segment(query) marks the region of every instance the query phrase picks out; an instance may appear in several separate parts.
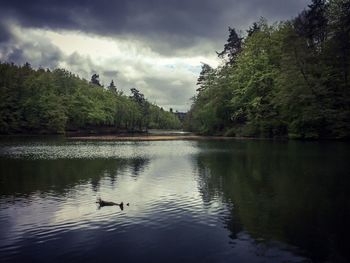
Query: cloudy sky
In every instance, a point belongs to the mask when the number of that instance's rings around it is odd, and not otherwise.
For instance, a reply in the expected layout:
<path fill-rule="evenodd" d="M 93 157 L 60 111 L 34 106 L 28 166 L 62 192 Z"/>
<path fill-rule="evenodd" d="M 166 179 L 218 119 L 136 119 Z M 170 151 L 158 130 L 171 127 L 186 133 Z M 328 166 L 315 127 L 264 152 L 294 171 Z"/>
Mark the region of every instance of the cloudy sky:
<path fill-rule="evenodd" d="M 201 66 L 201 62 L 207 63 L 215 67 L 220 63 L 214 51 L 221 51 L 228 35 L 228 25 L 243 31 L 262 16 L 273 22 L 293 18 L 311 1 L 305 0 L 98 0 L 33 0 L 29 1 L 17 0 L 0 0 L 0 60 L 22 64 L 27 61 L 34 67 L 52 68 L 63 67 L 84 78 L 89 79 L 93 73 L 99 73 L 101 82 L 107 85 L 113 79 L 119 88 L 128 94 L 130 88 L 136 87 L 151 101 L 167 109 L 171 107 L 175 110 L 184 111 L 190 107 L 190 98 L 195 94 L 196 82 Z"/>

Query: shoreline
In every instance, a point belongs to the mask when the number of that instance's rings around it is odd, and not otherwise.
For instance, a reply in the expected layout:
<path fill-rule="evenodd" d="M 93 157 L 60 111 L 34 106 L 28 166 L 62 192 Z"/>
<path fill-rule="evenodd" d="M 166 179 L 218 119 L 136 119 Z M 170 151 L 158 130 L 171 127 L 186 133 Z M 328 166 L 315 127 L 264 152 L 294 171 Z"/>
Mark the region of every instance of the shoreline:
<path fill-rule="evenodd" d="M 107 135 L 103 136 L 99 135 L 101 136 L 83 136 L 69 137 L 65 137 L 69 140 L 73 140 L 96 141 L 165 141 L 186 140 L 190 140 L 194 141 L 199 140 L 229 140 L 236 139 L 238 138 L 231 137 L 211 136 L 189 135 L 147 135 L 139 136 L 141 135 L 133 136 L 125 136 Z"/>
<path fill-rule="evenodd" d="M 266 141 L 264 140 L 273 141 L 293 141 L 316 142 L 324 141 L 341 142 L 349 142 L 350 140 L 347 138 L 332 138 L 310 139 L 304 139 L 278 138 L 247 137 L 228 137 L 217 135 L 213 136 L 209 135 L 197 135 L 192 133 L 184 134 L 177 134 L 171 133 L 156 134 L 158 133 L 132 133 L 108 134 L 103 135 L 101 134 L 33 134 L 0 134 L 0 140 L 4 140 L 14 138 L 59 138 L 72 141 L 76 140 L 85 141 L 166 141 L 185 140 L 190 141 L 213 140 L 221 141 L 238 140 L 249 140 Z"/>

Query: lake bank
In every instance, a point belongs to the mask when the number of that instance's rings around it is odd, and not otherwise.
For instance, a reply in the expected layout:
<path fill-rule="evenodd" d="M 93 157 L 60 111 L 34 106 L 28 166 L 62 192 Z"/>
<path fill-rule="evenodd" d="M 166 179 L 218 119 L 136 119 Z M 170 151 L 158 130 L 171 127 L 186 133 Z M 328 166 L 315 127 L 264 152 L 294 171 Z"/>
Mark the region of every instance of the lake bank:
<path fill-rule="evenodd" d="M 72 141 L 74 140 L 89 141 L 174 141 L 181 140 L 194 141 L 209 140 L 213 141 L 218 140 L 224 141 L 235 140 L 256 140 L 279 141 L 284 141 L 325 142 L 329 141 L 338 142 L 349 142 L 349 139 L 345 138 L 333 138 L 311 139 L 302 139 L 281 137 L 275 138 L 253 137 L 231 137 L 220 135 L 203 135 L 180 131 L 172 132 L 156 131 L 158 132 L 130 133 L 102 134 L 86 133 L 78 133 L 56 134 L 14 134 L 0 135 L 0 140 L 35 139 L 60 139 Z"/>
<path fill-rule="evenodd" d="M 69 140 L 99 141 L 163 141 L 186 140 L 222 140 L 233 139 L 233 137 L 215 136 L 208 136 L 195 134 L 191 132 L 188 132 L 180 130 L 167 130 L 151 129 L 146 132 L 142 133 L 129 133 L 107 134 L 68 134 L 66 138 Z"/>
<path fill-rule="evenodd" d="M 106 135 L 104 136 L 85 136 L 67 137 L 67 139 L 72 140 L 98 141 L 161 141 L 184 140 L 229 140 L 236 139 L 238 138 L 229 137 L 211 136 L 189 135 L 144 135 L 126 136 L 110 135 Z"/>

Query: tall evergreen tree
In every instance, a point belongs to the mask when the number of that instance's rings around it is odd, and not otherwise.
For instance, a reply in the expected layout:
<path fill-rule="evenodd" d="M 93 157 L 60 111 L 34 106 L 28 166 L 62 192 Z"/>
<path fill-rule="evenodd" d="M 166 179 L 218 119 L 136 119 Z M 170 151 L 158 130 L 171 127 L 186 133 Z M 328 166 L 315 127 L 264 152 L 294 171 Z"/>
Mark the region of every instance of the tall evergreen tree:
<path fill-rule="evenodd" d="M 218 57 L 223 58 L 227 58 L 227 63 L 233 65 L 238 55 L 242 49 L 242 42 L 243 38 L 239 36 L 234 28 L 229 27 L 229 36 L 227 40 L 227 42 L 224 46 L 224 50 L 220 52 L 217 52 Z"/>
<path fill-rule="evenodd" d="M 210 79 L 212 79 L 212 74 L 214 74 L 214 69 L 209 65 L 205 63 L 202 63 L 202 68 L 199 76 L 197 80 L 197 84 L 195 84 L 199 86 L 199 88 L 197 88 L 197 91 L 201 91 L 205 89 L 206 86 L 210 85 Z"/>

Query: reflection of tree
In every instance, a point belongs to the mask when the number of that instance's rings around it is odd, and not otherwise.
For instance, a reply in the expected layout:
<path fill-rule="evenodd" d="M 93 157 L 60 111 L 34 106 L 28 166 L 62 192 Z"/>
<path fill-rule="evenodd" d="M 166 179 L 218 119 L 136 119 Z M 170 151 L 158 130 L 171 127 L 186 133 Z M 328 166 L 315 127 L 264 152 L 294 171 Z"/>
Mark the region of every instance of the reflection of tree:
<path fill-rule="evenodd" d="M 232 199 L 228 191 L 224 191 L 226 180 L 230 178 L 230 174 L 232 171 L 232 167 L 230 167 L 230 156 L 226 154 L 211 152 L 211 154 L 209 149 L 209 154 L 198 155 L 197 163 L 198 173 L 200 177 L 198 184 L 199 190 L 203 199 L 204 203 L 209 203 L 217 197 L 224 199 L 228 203 L 232 203 Z M 242 231 L 242 227 L 238 217 L 236 214 L 236 207 L 235 209 L 235 213 L 232 209 L 230 218 L 225 218 L 224 220 L 227 226 L 230 231 L 230 237 L 233 239 L 237 238 L 237 234 Z M 230 188 L 226 190 L 230 190 Z"/>
<path fill-rule="evenodd" d="M 93 159 L 89 160 L 83 159 L 69 159 L 47 160 L 0 159 L 0 195 L 11 195 L 15 194 L 30 195 L 35 192 L 39 191 L 43 193 L 50 191 L 54 191 L 60 194 L 64 194 L 76 185 L 90 183 L 92 187 L 96 192 L 99 188 L 100 182 L 102 178 L 106 177 L 110 179 L 111 184 L 116 184 L 119 173 L 125 173 L 130 169 L 133 175 L 138 175 L 149 160 L 140 158 L 130 159 Z"/>
<path fill-rule="evenodd" d="M 200 147 L 204 149 L 198 156 L 196 161 L 199 177 L 199 186 L 204 202 L 208 202 L 217 196 L 221 196 L 226 203 L 233 203 L 231 218 L 226 221 L 227 226 L 230 230 L 234 239 L 242 228 L 256 239 L 277 240 L 298 246 L 306 251 L 315 261 L 332 260 L 338 261 L 350 258 L 349 249 L 343 244 L 348 244 L 347 239 L 350 233 L 350 203 L 347 191 L 350 185 L 350 180 L 347 176 L 350 166 L 346 160 L 348 150 L 343 146 L 334 144 L 278 143 L 259 141 L 235 142 L 230 144 L 214 142 L 199 143 Z"/>
<path fill-rule="evenodd" d="M 130 162 L 130 167 L 132 172 L 132 176 L 135 178 L 137 178 L 142 171 L 143 173 L 144 168 L 149 162 L 149 160 L 148 159 L 140 158 L 132 158 L 134 159 L 130 159 L 129 164 Z"/>

